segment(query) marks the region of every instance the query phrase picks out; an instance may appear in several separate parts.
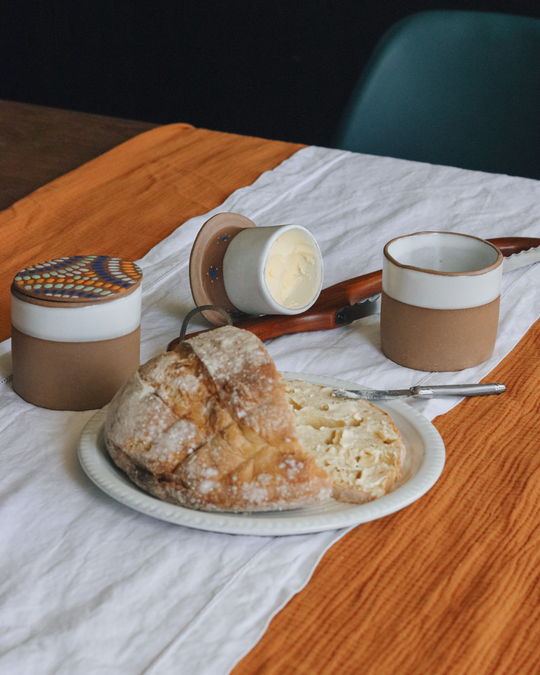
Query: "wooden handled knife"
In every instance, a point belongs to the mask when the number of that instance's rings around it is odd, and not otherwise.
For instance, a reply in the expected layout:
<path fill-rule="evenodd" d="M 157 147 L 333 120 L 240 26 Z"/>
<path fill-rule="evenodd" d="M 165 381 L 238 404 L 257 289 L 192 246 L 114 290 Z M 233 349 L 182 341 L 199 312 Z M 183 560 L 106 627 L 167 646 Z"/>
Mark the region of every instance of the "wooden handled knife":
<path fill-rule="evenodd" d="M 295 315 L 272 315 L 244 318 L 234 322 L 234 326 L 254 332 L 262 341 L 288 334 L 321 330 L 328 330 L 349 324 L 358 319 L 373 313 L 368 299 L 382 292 L 382 270 L 377 270 L 336 284 L 322 291 L 313 306 L 305 312 Z M 499 248 L 505 257 L 503 271 L 507 271 L 540 261 L 540 238 L 510 237 L 487 239 Z M 168 345 L 168 350 L 173 349 L 179 341 L 178 337 Z M 186 335 L 187 338 L 192 337 L 202 331 Z"/>

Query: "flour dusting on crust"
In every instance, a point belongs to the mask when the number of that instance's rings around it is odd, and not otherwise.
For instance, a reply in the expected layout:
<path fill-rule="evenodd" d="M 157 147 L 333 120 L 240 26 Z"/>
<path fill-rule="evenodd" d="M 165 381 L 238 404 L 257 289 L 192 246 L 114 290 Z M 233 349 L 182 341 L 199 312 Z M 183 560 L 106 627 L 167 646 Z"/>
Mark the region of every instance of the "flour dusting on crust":
<path fill-rule="evenodd" d="M 262 342 L 251 333 L 228 326 L 206 332 L 180 344 L 175 351 L 160 355 L 147 363 L 124 385 L 109 407 L 105 428 L 106 446 L 113 460 L 140 487 L 161 499 L 192 508 L 204 510 L 242 512 L 293 508 L 321 502 L 331 497 L 331 478 L 299 443 L 293 413 L 285 398 L 283 382 Z"/>

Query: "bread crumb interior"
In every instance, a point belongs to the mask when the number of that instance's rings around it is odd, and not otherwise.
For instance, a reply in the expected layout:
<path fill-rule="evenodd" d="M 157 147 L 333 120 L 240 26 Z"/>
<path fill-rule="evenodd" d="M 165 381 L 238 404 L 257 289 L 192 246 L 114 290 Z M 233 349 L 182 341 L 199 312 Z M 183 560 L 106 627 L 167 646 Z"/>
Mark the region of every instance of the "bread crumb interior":
<path fill-rule="evenodd" d="M 398 432 L 390 417 L 376 406 L 361 400 L 344 400 L 333 397 L 331 387 L 322 387 L 301 381 L 284 381 L 287 399 L 295 414 L 298 434 L 301 445 L 314 455 L 318 465 L 330 474 L 334 482 L 341 490 L 354 491 L 367 495 L 366 501 L 380 497 L 387 493 L 400 474 L 403 458 L 403 445 Z"/>

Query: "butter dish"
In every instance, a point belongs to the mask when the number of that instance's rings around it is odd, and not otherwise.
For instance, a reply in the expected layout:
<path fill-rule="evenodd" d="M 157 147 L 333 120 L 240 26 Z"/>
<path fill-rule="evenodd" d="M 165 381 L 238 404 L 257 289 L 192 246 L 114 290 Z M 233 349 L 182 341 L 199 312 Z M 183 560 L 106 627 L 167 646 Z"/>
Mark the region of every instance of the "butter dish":
<path fill-rule="evenodd" d="M 202 227 L 193 245 L 190 260 L 190 281 L 193 298 L 197 306 L 214 305 L 225 309 L 236 319 L 251 315 L 294 315 L 306 311 L 315 303 L 321 292 L 324 276 L 322 255 L 316 240 L 306 228 L 294 224 L 260 227 L 244 216 L 232 213 L 222 213 L 212 217 Z M 204 315 L 214 326 L 224 325 L 223 317 L 216 312 L 205 310 Z"/>

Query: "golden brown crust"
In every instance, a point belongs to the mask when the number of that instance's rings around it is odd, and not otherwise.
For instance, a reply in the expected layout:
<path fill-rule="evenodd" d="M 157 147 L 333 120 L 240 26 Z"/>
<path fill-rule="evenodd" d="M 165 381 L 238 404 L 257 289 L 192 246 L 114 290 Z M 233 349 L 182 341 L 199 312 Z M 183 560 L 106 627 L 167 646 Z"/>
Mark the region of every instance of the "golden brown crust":
<path fill-rule="evenodd" d="M 319 502 L 330 497 L 331 480 L 299 443 L 293 414 L 285 398 L 281 378 L 263 344 L 253 334 L 231 327 L 224 327 L 204 333 L 149 361 L 126 383 L 110 405 L 105 426 L 106 445 L 113 460 L 141 488 L 161 499 L 192 508 L 217 511 L 257 511 L 291 508 Z"/>

